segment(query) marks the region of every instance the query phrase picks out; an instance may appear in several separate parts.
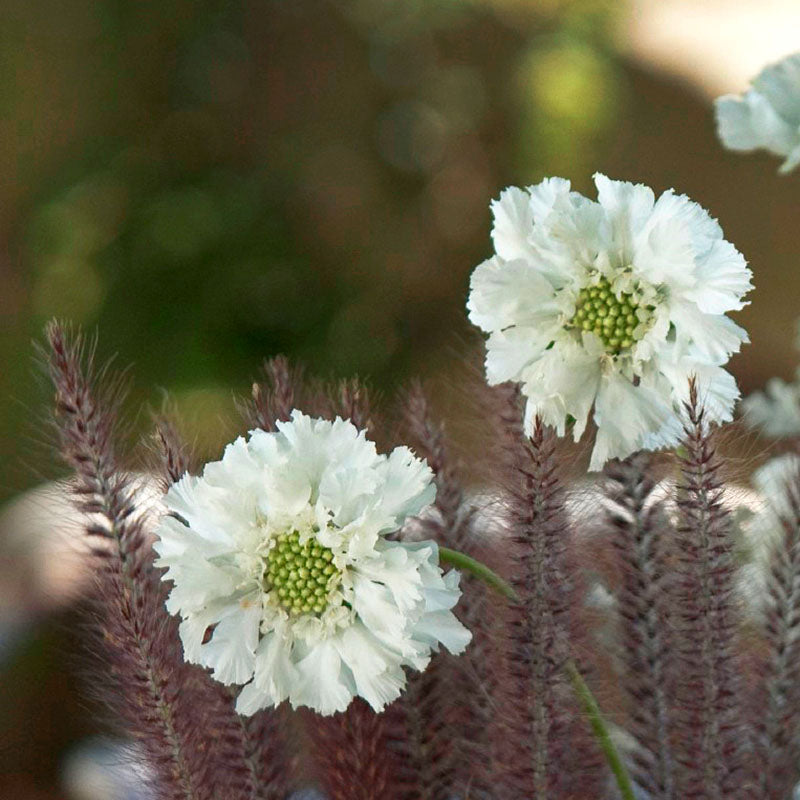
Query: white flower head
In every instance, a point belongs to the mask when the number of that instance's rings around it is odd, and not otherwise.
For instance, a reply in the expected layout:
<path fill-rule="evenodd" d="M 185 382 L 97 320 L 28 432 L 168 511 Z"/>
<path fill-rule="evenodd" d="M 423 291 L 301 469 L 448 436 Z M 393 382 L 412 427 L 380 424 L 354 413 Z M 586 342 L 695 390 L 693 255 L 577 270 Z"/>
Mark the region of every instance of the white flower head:
<path fill-rule="evenodd" d="M 744 421 L 749 426 L 767 436 L 777 438 L 800 435 L 800 367 L 796 371 L 794 382 L 787 382 L 779 378 L 773 378 L 768 381 L 763 391 L 754 392 L 743 400 Z M 800 324 L 796 325 L 795 344 L 796 349 L 800 349 Z"/>
<path fill-rule="evenodd" d="M 313 419 L 297 411 L 272 434 L 259 430 L 228 445 L 221 460 L 207 464 L 201 477 L 185 475 L 164 496 L 169 512 L 158 530 L 157 565 L 168 568 L 164 578 L 174 583 L 166 605 L 170 612 L 181 615 L 180 633 L 186 660 L 212 669 L 214 678 L 226 684 L 244 684 L 236 703 L 238 713 L 250 714 L 288 699 L 292 706 L 308 706 L 324 715 L 344 710 L 355 696 L 361 696 L 377 711 L 398 697 L 405 684 L 404 665 L 423 670 L 440 643 L 453 652 L 463 651 L 471 636 L 451 612 L 460 595 L 458 572 L 441 573 L 435 542 L 405 543 L 384 538 L 431 502 L 435 492 L 430 468 L 403 446 L 384 456 L 349 421 Z"/>
<path fill-rule="evenodd" d="M 741 96 L 726 94 L 715 101 L 716 116 L 719 136 L 723 145 L 731 150 L 744 151 L 764 149 L 785 159 L 779 171 L 784 174 L 794 169 L 800 162 L 800 52 L 764 68 L 752 82 L 752 87 Z"/>
<path fill-rule="evenodd" d="M 741 529 L 746 547 L 747 561 L 742 567 L 739 581 L 741 593 L 758 613 L 769 600 L 768 584 L 773 555 L 780 546 L 785 533 L 783 521 L 794 517 L 793 503 L 800 465 L 800 459 L 795 453 L 786 453 L 771 459 L 754 472 L 752 480 L 758 500 L 751 515 L 745 518 Z"/>
<path fill-rule="evenodd" d="M 748 337 L 725 313 L 744 307 L 743 295 L 751 289 L 750 272 L 742 255 L 723 236 L 720 226 L 699 205 L 669 190 L 656 199 L 651 189 L 639 184 L 615 181 L 597 173 L 597 202 L 572 191 L 568 181 L 553 177 L 527 189 L 509 188 L 493 203 L 495 256 L 477 267 L 472 276 L 468 308 L 471 321 L 488 333 L 486 365 L 488 383 L 519 382 L 527 399 L 527 425 L 538 415 L 562 435 L 571 417 L 576 441 L 582 435 L 592 408 L 598 431 L 589 469 L 599 469 L 609 458 L 626 456 L 635 451 L 673 445 L 681 438 L 680 409 L 688 394 L 688 379 L 695 376 L 708 421 L 729 421 L 739 392 L 733 377 L 722 366 Z"/>
<path fill-rule="evenodd" d="M 744 413 L 743 419 L 748 426 L 759 431 L 766 436 L 777 438 L 800 435 L 800 370 L 798 370 L 794 382 L 787 382 L 778 378 L 772 378 L 766 384 L 764 391 L 754 392 L 743 400 L 742 405 Z"/>

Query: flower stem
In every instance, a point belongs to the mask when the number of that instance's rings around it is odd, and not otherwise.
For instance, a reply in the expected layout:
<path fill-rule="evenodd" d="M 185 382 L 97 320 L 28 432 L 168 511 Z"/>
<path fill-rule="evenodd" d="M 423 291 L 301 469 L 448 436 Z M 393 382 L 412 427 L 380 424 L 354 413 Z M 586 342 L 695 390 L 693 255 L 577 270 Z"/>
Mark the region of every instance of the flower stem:
<path fill-rule="evenodd" d="M 486 565 L 463 553 L 452 549 L 439 546 L 439 556 L 441 562 L 469 572 L 480 579 L 489 586 L 511 600 L 518 601 L 518 597 L 512 586 Z"/>
<path fill-rule="evenodd" d="M 564 670 L 571 683 L 574 692 L 583 707 L 597 741 L 615 778 L 622 800 L 636 800 L 630 776 L 614 744 L 598 704 L 575 663 L 571 658 L 564 663 Z M 520 598 L 510 584 L 484 564 L 463 553 L 444 547 L 439 547 L 440 562 L 469 572 L 512 601 L 519 602 Z"/>
<path fill-rule="evenodd" d="M 563 666 L 571 682 L 574 692 L 583 705 L 596 739 L 602 750 L 615 779 L 621 795 L 624 800 L 636 800 L 630 776 L 612 740 L 601 711 L 595 698 L 573 660 L 569 658 Z"/>

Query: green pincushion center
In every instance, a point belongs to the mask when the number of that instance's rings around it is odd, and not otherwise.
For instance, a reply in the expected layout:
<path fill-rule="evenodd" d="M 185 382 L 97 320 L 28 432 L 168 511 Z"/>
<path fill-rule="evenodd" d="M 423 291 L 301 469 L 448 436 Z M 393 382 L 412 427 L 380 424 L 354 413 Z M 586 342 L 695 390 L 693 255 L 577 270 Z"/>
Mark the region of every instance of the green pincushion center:
<path fill-rule="evenodd" d="M 299 533 L 293 532 L 278 537 L 269 555 L 266 566 L 265 581 L 267 590 L 276 593 L 281 605 L 291 614 L 321 614 L 328 606 L 328 594 L 341 580 L 341 571 L 333 564 L 333 552 L 313 538 L 301 545 Z"/>
<path fill-rule="evenodd" d="M 616 355 L 630 348 L 641 335 L 640 325 L 650 317 L 650 310 L 639 305 L 629 293 L 614 293 L 608 280 L 603 277 L 594 285 L 583 288 L 578 295 L 575 314 L 569 324 L 571 328 L 593 333 L 602 341 L 607 351 Z"/>

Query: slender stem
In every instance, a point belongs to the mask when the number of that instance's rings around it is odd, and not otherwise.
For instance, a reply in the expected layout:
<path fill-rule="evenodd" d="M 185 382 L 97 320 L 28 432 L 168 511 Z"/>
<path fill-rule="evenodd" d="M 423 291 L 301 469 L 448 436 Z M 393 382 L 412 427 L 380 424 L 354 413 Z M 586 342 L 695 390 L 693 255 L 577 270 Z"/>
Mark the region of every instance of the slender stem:
<path fill-rule="evenodd" d="M 614 775 L 617 785 L 624 800 L 636 800 L 630 776 L 615 747 L 597 702 L 573 660 L 569 659 L 565 664 L 564 668 L 572 684 L 574 692 L 583 705 L 596 738 Z"/>
<path fill-rule="evenodd" d="M 511 585 L 484 564 L 461 552 L 440 546 L 439 551 L 440 562 L 468 571 L 492 588 L 511 600 L 518 601 L 518 596 Z"/>
<path fill-rule="evenodd" d="M 612 740 L 598 703 L 573 660 L 569 658 L 564 665 L 564 669 L 576 695 L 583 707 L 597 741 L 610 767 L 623 800 L 636 800 L 630 776 Z M 469 572 L 512 601 L 519 602 L 520 598 L 509 583 L 484 564 L 463 553 L 444 547 L 439 548 L 440 561 Z"/>

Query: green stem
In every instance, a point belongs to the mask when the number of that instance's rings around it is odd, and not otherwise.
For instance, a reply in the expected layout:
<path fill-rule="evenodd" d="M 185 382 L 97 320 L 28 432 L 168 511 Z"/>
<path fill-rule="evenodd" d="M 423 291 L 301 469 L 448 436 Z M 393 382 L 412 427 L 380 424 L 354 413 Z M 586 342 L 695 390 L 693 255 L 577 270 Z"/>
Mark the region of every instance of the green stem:
<path fill-rule="evenodd" d="M 569 659 L 564 665 L 564 669 L 576 695 L 583 707 L 597 741 L 615 778 L 622 800 L 635 800 L 633 786 L 628 772 L 614 744 L 598 703 L 573 660 Z M 520 598 L 511 585 L 484 564 L 463 553 L 444 547 L 439 547 L 440 562 L 469 572 L 512 601 L 519 602 Z"/>
<path fill-rule="evenodd" d="M 571 682 L 574 691 L 583 706 L 596 739 L 602 750 L 615 779 L 623 800 L 636 800 L 630 776 L 612 740 L 601 711 L 595 698 L 585 681 L 574 661 L 570 659 L 565 663 L 564 668 Z"/>
<path fill-rule="evenodd" d="M 496 573 L 484 564 L 461 552 L 440 546 L 439 551 L 439 557 L 441 562 L 469 572 L 480 579 L 489 586 L 511 600 L 518 601 L 519 599 L 513 587 Z"/>

